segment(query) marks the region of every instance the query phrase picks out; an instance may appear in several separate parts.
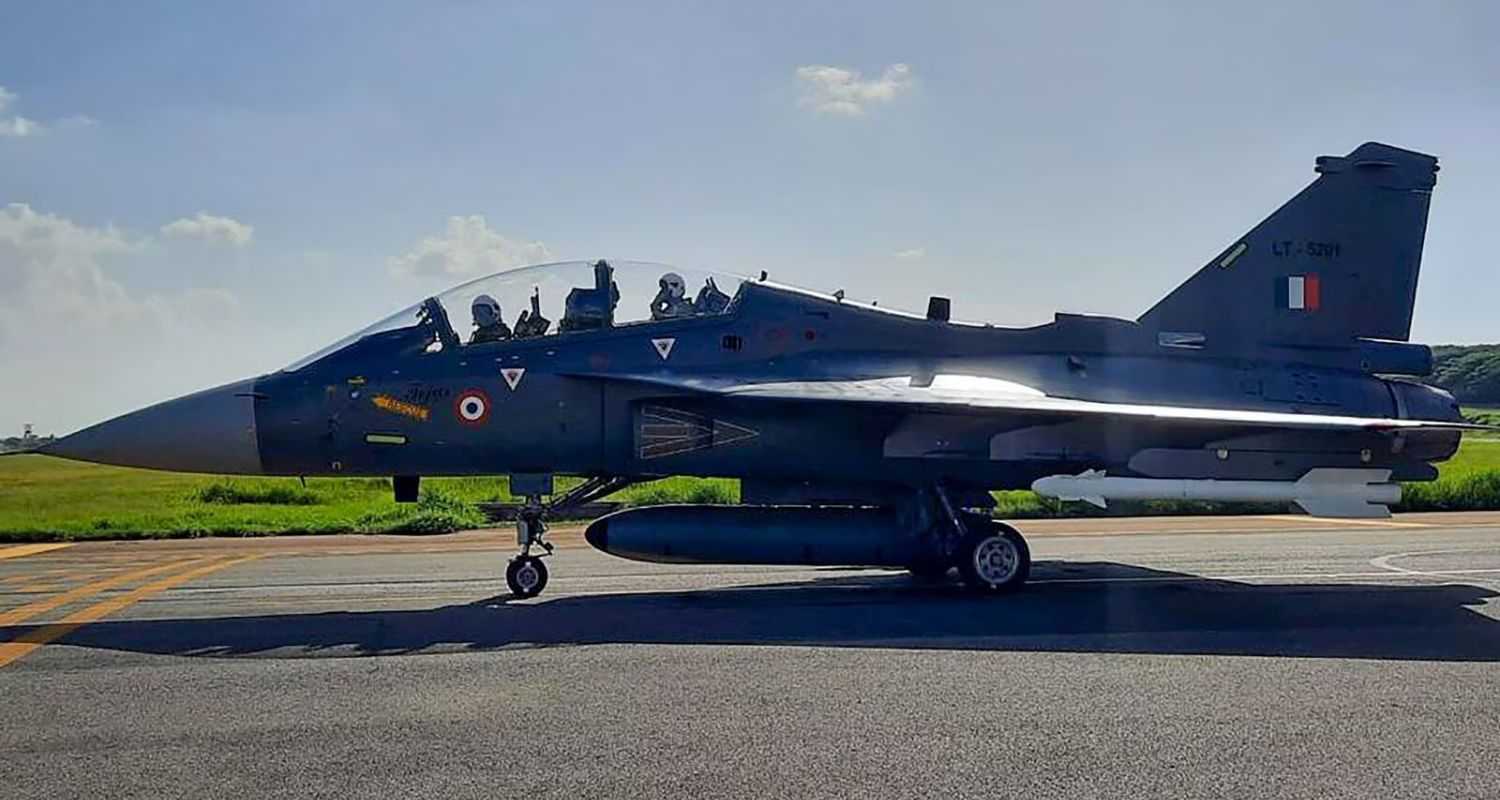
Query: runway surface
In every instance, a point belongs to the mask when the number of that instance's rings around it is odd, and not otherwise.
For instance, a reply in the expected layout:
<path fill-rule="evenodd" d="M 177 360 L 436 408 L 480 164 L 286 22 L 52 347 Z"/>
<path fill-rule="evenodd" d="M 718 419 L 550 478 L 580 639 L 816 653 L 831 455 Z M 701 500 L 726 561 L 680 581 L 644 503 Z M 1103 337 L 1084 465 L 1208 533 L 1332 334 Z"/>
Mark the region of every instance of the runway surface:
<path fill-rule="evenodd" d="M 507 531 L 425 538 L 342 537 L 0 546 L 0 794 L 9 799 L 77 797 L 868 797 L 1498 797 L 1500 785 L 1500 514 L 1451 514 L 1340 522 L 1287 517 L 1022 522 L 1037 562 L 1029 590 L 985 600 L 881 570 L 656 566 L 598 555 L 563 530 L 547 593 L 531 601 L 508 602 L 500 574 L 514 544 Z"/>

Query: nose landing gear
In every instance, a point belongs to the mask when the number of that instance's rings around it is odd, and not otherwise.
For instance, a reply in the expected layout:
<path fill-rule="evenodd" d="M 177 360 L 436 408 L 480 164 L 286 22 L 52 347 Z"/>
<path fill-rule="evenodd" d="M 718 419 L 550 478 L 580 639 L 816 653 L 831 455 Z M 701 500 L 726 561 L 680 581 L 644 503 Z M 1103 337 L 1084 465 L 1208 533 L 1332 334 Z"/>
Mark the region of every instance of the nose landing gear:
<path fill-rule="evenodd" d="M 542 548 L 547 556 L 553 552 L 553 545 L 543 540 L 547 527 L 543 518 L 547 510 L 537 494 L 528 497 L 517 518 L 517 539 L 522 551 L 508 562 L 505 575 L 507 585 L 514 597 L 522 599 L 536 596 L 545 588 L 549 575 L 541 555 L 532 555 L 531 550 L 534 545 Z"/>
<path fill-rule="evenodd" d="M 542 559 L 553 553 L 554 546 L 543 539 L 547 529 L 545 517 L 562 513 L 573 507 L 599 499 L 632 483 L 631 479 L 597 476 L 586 480 L 546 504 L 542 502 L 542 494 L 551 492 L 551 475 L 543 481 L 526 483 L 527 487 L 535 487 L 541 490 L 526 494 L 526 500 L 517 517 L 517 541 L 521 552 L 509 561 L 505 573 L 506 584 L 514 598 L 523 599 L 538 596 L 547 585 L 549 572 Z M 511 477 L 513 491 L 521 484 L 516 475 Z M 539 554 L 532 554 L 534 546 L 544 551 Z"/>

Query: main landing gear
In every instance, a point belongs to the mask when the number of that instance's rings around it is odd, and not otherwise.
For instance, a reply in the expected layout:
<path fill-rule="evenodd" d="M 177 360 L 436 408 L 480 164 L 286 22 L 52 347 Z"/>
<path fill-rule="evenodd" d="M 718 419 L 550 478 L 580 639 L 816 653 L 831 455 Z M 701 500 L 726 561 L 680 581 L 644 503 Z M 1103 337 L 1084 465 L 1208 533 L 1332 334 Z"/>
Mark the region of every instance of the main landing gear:
<path fill-rule="evenodd" d="M 979 594 L 998 594 L 1013 591 L 1021 587 L 1028 578 L 1031 565 L 1031 556 L 1025 540 L 1015 528 L 986 516 L 957 510 L 943 487 L 938 486 L 933 489 L 942 515 L 938 523 L 941 560 L 914 566 L 910 569 L 915 576 L 927 579 L 944 574 L 949 565 L 955 566 L 966 588 Z"/>
<path fill-rule="evenodd" d="M 1030 550 L 1020 533 L 1008 525 L 992 519 L 974 519 L 966 524 L 968 531 L 960 541 L 955 561 L 961 578 L 967 588 L 978 593 L 995 594 L 1008 592 L 1020 588 L 1028 578 L 1031 564 Z"/>
<path fill-rule="evenodd" d="M 544 539 L 547 528 L 545 518 L 610 494 L 631 483 L 627 478 L 595 477 L 586 480 L 567 492 L 555 497 L 550 504 L 543 504 L 540 493 L 529 493 L 517 517 L 517 541 L 521 552 L 509 561 L 505 573 L 506 583 L 513 597 L 523 599 L 538 596 L 547 585 L 549 572 L 542 558 L 553 553 L 553 545 Z M 543 550 L 540 554 L 532 554 L 533 547 Z M 550 487 L 550 477 L 543 485 Z"/>

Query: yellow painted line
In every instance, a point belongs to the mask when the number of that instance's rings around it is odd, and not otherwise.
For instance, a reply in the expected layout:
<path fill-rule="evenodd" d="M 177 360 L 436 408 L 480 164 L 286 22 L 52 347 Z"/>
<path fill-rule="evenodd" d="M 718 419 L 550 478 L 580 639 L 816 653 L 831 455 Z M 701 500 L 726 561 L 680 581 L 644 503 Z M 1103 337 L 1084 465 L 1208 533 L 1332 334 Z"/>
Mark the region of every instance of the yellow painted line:
<path fill-rule="evenodd" d="M 211 573 L 260 557 L 259 554 L 223 559 L 165 577 L 71 613 L 58 622 L 36 628 L 9 642 L 0 643 L 0 669 L 39 648 L 85 625 L 122 610 L 145 598 Z"/>
<path fill-rule="evenodd" d="M 1324 524 L 1366 526 L 1397 528 L 1429 528 L 1442 526 L 1429 523 L 1403 522 L 1398 522 L 1387 520 L 1339 518 L 1335 517 L 1308 517 L 1292 515 L 1258 515 L 1254 518 L 1280 522 L 1295 522 L 1315 526 L 1324 526 Z"/>
<path fill-rule="evenodd" d="M 22 592 L 33 591 L 35 586 L 42 585 L 52 585 L 61 588 L 66 588 L 69 583 L 83 579 L 90 579 L 116 571 L 110 568 L 106 568 L 78 570 L 65 568 L 52 570 L 41 571 L 14 576 L 2 582 L 8 584 L 21 584 L 17 590 Z"/>
<path fill-rule="evenodd" d="M 60 594 L 40 600 L 0 613 L 0 627 L 15 625 L 24 622 L 33 617 L 76 601 L 84 599 L 135 580 L 203 561 L 203 557 L 173 562 L 130 572 L 84 585 Z"/>
<path fill-rule="evenodd" d="M 2 578 L 0 578 L 0 584 L 9 584 L 22 583 L 35 580 L 47 576 L 60 574 L 67 571 L 65 569 L 56 569 L 52 570 L 43 570 L 31 572 L 27 572 Z"/>
<path fill-rule="evenodd" d="M 1359 525 L 1394 528 L 1422 528 L 1443 527 L 1437 525 L 1425 523 L 1385 521 L 1380 520 L 1335 518 L 1329 521 L 1350 525 Z"/>
<path fill-rule="evenodd" d="M 72 543 L 38 543 L 0 548 L 0 560 L 12 559 L 71 547 Z"/>

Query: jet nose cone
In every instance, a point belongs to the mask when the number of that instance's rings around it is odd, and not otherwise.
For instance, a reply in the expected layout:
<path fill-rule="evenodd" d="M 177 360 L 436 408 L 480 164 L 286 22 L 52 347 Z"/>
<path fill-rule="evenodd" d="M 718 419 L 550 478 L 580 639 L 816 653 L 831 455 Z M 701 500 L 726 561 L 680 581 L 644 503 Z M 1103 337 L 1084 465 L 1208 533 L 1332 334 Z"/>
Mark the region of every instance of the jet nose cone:
<path fill-rule="evenodd" d="M 181 397 L 106 421 L 65 437 L 42 449 L 42 453 L 78 460 L 124 466 L 176 471 L 230 474 L 259 474 L 262 470 L 256 431 L 254 380 L 247 380 Z"/>

